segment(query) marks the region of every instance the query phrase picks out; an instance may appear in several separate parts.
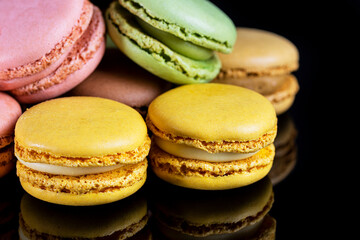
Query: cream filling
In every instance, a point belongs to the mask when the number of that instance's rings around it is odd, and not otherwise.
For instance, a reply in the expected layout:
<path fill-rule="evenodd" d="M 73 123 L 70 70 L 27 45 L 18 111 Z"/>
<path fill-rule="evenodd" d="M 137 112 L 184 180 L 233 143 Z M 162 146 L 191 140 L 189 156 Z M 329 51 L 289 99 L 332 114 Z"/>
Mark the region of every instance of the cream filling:
<path fill-rule="evenodd" d="M 258 152 L 246 153 L 234 153 L 230 152 L 210 153 L 203 150 L 183 144 L 179 144 L 175 143 L 162 139 L 158 137 L 155 137 L 155 141 L 157 145 L 164 151 L 175 156 L 184 158 L 201 160 L 213 162 L 224 162 L 228 161 L 239 160 L 248 158 L 257 153 Z"/>
<path fill-rule="evenodd" d="M 118 164 L 113 166 L 91 167 L 70 167 L 54 165 L 43 163 L 32 163 L 26 162 L 17 157 L 18 160 L 24 165 L 34 170 L 50 174 L 59 175 L 76 176 L 101 173 L 111 171 L 121 167 L 124 164 Z"/>

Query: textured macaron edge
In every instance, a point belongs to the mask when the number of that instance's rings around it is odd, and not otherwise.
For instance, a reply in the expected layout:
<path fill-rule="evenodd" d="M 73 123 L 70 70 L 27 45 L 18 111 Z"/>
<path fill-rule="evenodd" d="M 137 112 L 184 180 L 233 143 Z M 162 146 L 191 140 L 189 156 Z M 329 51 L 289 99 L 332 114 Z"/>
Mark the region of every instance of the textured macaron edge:
<path fill-rule="evenodd" d="M 217 55 L 215 53 L 211 59 L 201 61 L 197 61 L 178 54 L 159 41 L 149 36 L 143 32 L 135 21 L 134 17 L 116 2 L 113 2 L 107 10 L 105 14 L 109 35 L 120 50 L 126 55 L 139 65 L 154 74 L 168 81 L 178 84 L 182 84 L 201 83 L 208 82 L 217 76 L 221 67 L 221 63 Z"/>
<path fill-rule="evenodd" d="M 299 68 L 299 64 L 298 61 L 293 61 L 295 62 L 290 62 L 286 65 L 282 65 L 274 66 L 266 68 L 255 67 L 241 68 L 242 67 L 236 68 L 226 68 L 222 67 L 219 73 L 215 79 L 234 78 L 250 77 L 257 76 L 270 76 L 281 75 L 289 73 L 295 71 Z"/>
<path fill-rule="evenodd" d="M 209 162 L 193 159 L 187 159 L 175 156 L 165 152 L 155 145 L 154 144 L 148 156 L 149 158 L 151 167 L 157 176 L 166 181 L 179 186 L 197 189 L 218 190 L 235 188 L 251 184 L 261 179 L 267 175 L 272 166 L 275 153 L 275 146 L 272 144 L 248 158 L 241 160 L 218 163 Z"/>
<path fill-rule="evenodd" d="M 147 161 L 145 158 L 142 162 L 135 164 L 128 164 L 115 170 L 103 173 L 77 176 L 69 176 L 48 174 L 31 169 L 25 166 L 18 161 L 17 164 L 17 175 L 24 190 L 35 197 L 48 202 L 66 205 L 95 205 L 107 203 L 119 200 L 132 194 L 138 190 L 145 182 L 147 174 Z"/>
<path fill-rule="evenodd" d="M 45 190 L 33 187 L 30 183 L 20 183 L 26 192 L 35 197 L 44 201 L 57 204 L 73 206 L 89 206 L 105 204 L 117 201 L 127 197 L 131 195 L 140 189 L 144 184 L 147 178 L 143 178 L 142 180 L 128 187 L 125 187 L 121 190 L 107 193 L 90 193 L 82 195 L 76 195 L 64 193 L 60 193 L 48 192 Z"/>
<path fill-rule="evenodd" d="M 258 138 L 258 139 L 242 141 L 239 137 L 238 141 L 229 140 L 231 141 L 224 140 L 220 141 L 207 141 L 196 139 L 194 139 L 189 136 L 178 136 L 173 134 L 169 132 L 164 132 L 154 125 L 150 119 L 148 114 L 146 118 L 146 123 L 150 131 L 155 135 L 163 139 L 179 144 L 184 144 L 192 146 L 206 151 L 211 153 L 226 152 L 236 152 L 243 153 L 254 152 L 267 146 L 273 142 L 276 136 L 277 132 L 277 124 L 269 131 Z"/>
<path fill-rule="evenodd" d="M 38 151 L 34 149 L 31 149 L 21 145 L 18 141 L 15 140 L 15 156 L 20 159 L 26 162 L 37 163 L 43 163 L 62 166 L 73 167 L 91 167 L 112 166 L 118 164 L 140 163 L 148 154 L 150 149 L 151 141 L 147 135 L 142 145 L 131 151 L 124 152 L 120 152 L 116 154 L 112 155 L 98 156 L 94 156 L 87 158 L 78 157 L 60 156 L 55 156 L 50 153 Z"/>
<path fill-rule="evenodd" d="M 182 39 L 207 48 L 225 53 L 231 53 L 236 37 L 236 33 L 233 38 L 223 41 L 206 35 L 198 32 L 194 32 L 190 30 L 184 26 L 180 26 L 175 23 L 171 23 L 165 19 L 161 19 L 158 17 L 153 15 L 140 3 L 135 0 L 119 0 L 119 3 L 125 8 L 133 14 L 142 19 L 146 22 L 166 32 L 168 32 Z M 226 18 L 230 20 L 229 23 L 232 22 L 229 18 Z M 235 26 L 233 25 L 235 33 Z"/>
<path fill-rule="evenodd" d="M 49 51 L 46 55 L 39 59 L 34 62 L 28 63 L 28 64 L 9 69 L 0 70 L 0 79 L 8 80 L 18 78 L 25 77 L 40 72 L 44 70 L 59 59 L 62 55 L 68 51 L 72 46 L 82 35 L 86 30 L 91 20 L 93 12 L 93 5 L 89 1 L 85 0 L 83 5 L 82 12 L 78 20 L 74 25 L 69 35 L 65 37 Z"/>

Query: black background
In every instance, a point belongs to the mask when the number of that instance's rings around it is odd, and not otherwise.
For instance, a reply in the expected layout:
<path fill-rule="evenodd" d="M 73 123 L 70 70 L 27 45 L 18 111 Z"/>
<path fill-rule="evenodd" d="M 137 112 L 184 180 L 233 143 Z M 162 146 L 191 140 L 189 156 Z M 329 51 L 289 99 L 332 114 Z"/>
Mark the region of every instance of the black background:
<path fill-rule="evenodd" d="M 352 217 L 358 224 L 355 195 L 359 187 L 355 184 L 359 182 L 357 177 L 352 178 L 350 172 L 358 169 L 354 164 L 359 160 L 350 152 L 357 147 L 348 138 L 356 139 L 358 118 L 353 116 L 359 110 L 356 83 L 358 78 L 357 69 L 359 69 L 358 48 L 359 38 L 356 33 L 360 31 L 360 1 L 229 1 L 213 0 L 213 2 L 229 15 L 237 26 L 258 28 L 274 32 L 287 38 L 295 44 L 299 50 L 300 56 L 300 68 L 296 73 L 300 86 L 300 90 L 292 107 L 289 111 L 295 122 L 298 132 L 297 142 L 298 150 L 297 165 L 288 178 L 274 187 L 275 197 L 275 203 L 270 213 L 277 221 L 276 239 L 324 239 L 329 236 L 343 239 L 347 236 L 354 236 L 355 229 L 350 226 Z"/>

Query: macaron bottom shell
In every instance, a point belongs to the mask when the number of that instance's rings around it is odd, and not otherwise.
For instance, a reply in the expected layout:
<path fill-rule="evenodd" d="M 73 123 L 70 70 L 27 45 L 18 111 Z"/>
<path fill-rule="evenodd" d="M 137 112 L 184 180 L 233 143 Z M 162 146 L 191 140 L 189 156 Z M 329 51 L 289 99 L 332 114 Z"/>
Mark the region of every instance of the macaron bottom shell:
<path fill-rule="evenodd" d="M 148 165 L 146 160 L 136 164 L 128 164 L 118 169 L 103 173 L 77 176 L 69 176 L 49 174 L 30 169 L 17 161 L 17 175 L 19 176 L 20 182 L 24 190 L 36 198 L 52 203 L 64 205 L 79 206 L 87 206 L 104 204 L 109 203 L 128 197 L 140 189 L 145 183 L 147 175 L 146 170 Z"/>
<path fill-rule="evenodd" d="M 249 185 L 260 180 L 268 174 L 272 166 L 275 153 L 275 149 L 273 143 L 248 159 L 233 161 L 229 163 L 211 163 L 199 160 L 187 159 L 176 157 L 165 152 L 156 146 L 152 148 L 149 155 L 151 167 L 154 173 L 160 178 L 165 181 L 178 186 L 195 189 L 206 190 L 220 190 L 231 189 Z"/>
<path fill-rule="evenodd" d="M 25 182 L 20 183 L 26 192 L 35 197 L 44 201 L 57 204 L 73 206 L 88 206 L 105 204 L 117 201 L 125 198 L 131 195 L 140 189 L 144 185 L 146 178 L 143 178 L 142 180 L 129 187 L 125 187 L 120 191 L 111 192 L 107 193 L 90 193 L 82 195 L 78 195 L 65 193 L 60 193 L 50 192 L 33 186 L 29 183 Z"/>

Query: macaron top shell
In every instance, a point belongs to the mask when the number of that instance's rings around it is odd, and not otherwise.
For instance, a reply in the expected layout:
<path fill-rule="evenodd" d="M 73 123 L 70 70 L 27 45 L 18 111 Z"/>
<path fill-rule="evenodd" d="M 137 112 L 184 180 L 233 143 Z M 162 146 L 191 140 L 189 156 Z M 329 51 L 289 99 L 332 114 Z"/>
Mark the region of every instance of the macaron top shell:
<path fill-rule="evenodd" d="M 207 84 L 185 85 L 169 91 L 156 98 L 149 106 L 148 117 L 152 123 L 159 129 L 164 132 L 179 136 L 205 141 L 244 141 L 257 139 L 263 135 L 276 127 L 277 121 L 275 110 L 270 102 L 263 96 L 253 91 L 243 88 L 235 86 L 222 84 L 209 83 Z"/>
<path fill-rule="evenodd" d="M 14 130 L 16 122 L 20 116 L 22 112 L 20 104 L 13 98 L 7 94 L 2 92 L 0 92 L 0 137 L 5 136 L 13 135 Z"/>
<path fill-rule="evenodd" d="M 60 42 L 64 36 L 68 36 L 71 32 L 74 25 L 79 19 L 82 12 L 84 1 L 61 0 L 47 1 L 37 0 L 33 1 L 15 0 L 10 1 L 0 1 L 0 20 L 1 24 L 0 41 L 0 70 L 3 70 L 20 66 L 26 64 L 34 62 L 44 56 Z"/>
<path fill-rule="evenodd" d="M 132 0 L 130 1 L 120 0 L 121 5 L 126 8 L 131 12 L 153 26 L 163 31 L 168 32 L 182 39 L 207 48 L 227 53 L 230 52 L 235 42 L 236 36 L 235 26 L 229 17 L 223 12 L 209 1 L 199 0 L 195 1 L 189 0 L 181 0 L 183 1 L 171 0 L 164 1 L 158 0 Z"/>
<path fill-rule="evenodd" d="M 16 145 L 39 152 L 61 157 L 87 157 L 111 155 L 134 150 L 145 143 L 147 136 L 147 129 L 144 121 L 140 114 L 135 110 L 121 103 L 111 100 L 94 97 L 66 97 L 43 102 L 29 109 L 21 116 L 16 125 L 15 130 L 15 139 Z"/>
<path fill-rule="evenodd" d="M 298 69 L 299 54 L 295 45 L 285 38 L 274 33 L 263 30 L 250 28 L 243 28 L 237 27 L 237 39 L 231 54 L 227 55 L 219 53 L 219 56 L 222 62 L 222 69 L 243 69 L 246 71 L 261 71 L 265 68 L 284 68 L 284 71 L 289 72 Z"/>

